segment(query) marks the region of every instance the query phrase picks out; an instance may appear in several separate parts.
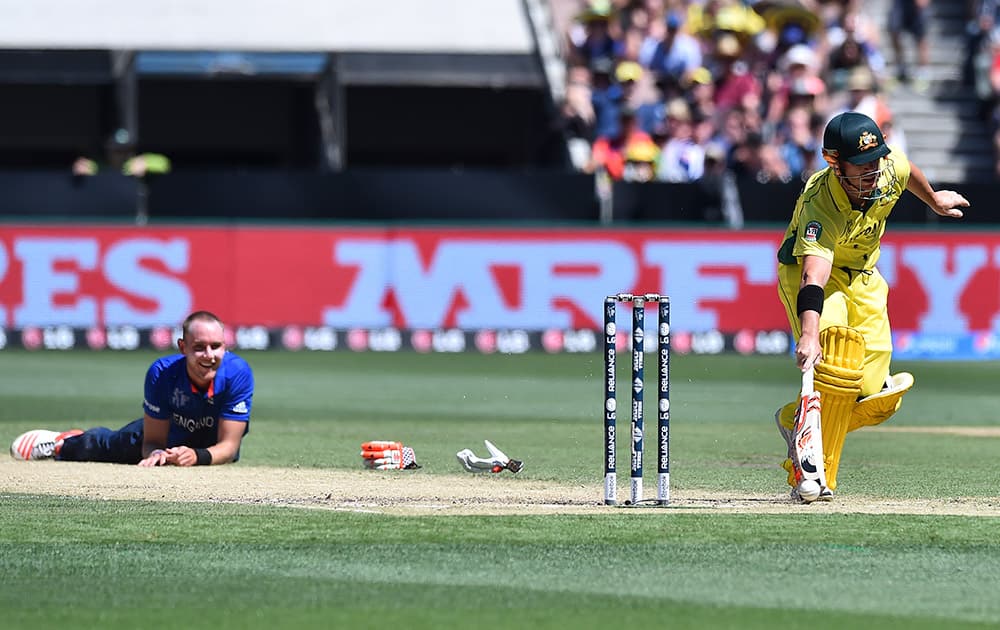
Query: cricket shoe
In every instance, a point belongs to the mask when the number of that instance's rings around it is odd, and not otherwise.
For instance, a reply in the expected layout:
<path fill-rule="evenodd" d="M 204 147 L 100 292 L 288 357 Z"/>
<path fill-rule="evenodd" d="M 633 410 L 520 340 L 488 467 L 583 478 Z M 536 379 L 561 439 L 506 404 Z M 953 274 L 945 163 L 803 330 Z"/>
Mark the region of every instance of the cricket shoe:
<path fill-rule="evenodd" d="M 814 501 L 820 501 L 829 502 L 833 501 L 834 497 L 833 491 L 826 487 L 821 487 L 820 496 Z M 793 487 L 790 492 L 790 497 L 794 502 L 801 503 L 809 503 L 803 499 L 799 494 L 798 487 Z"/>
<path fill-rule="evenodd" d="M 798 503 L 806 503 L 801 497 L 797 487 L 793 487 L 790 491 L 789 495 L 792 501 Z"/>
<path fill-rule="evenodd" d="M 14 440 L 10 448 L 10 454 L 14 459 L 26 461 L 49 459 L 58 455 L 63 443 L 66 438 L 82 434 L 82 430 L 75 429 L 63 432 L 44 430 L 33 430 L 23 433 Z"/>

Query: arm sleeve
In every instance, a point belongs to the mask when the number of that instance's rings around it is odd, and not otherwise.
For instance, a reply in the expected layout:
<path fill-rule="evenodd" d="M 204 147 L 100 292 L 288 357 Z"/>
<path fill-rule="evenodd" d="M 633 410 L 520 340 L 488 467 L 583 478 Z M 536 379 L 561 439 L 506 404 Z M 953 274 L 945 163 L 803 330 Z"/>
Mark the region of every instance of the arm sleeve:
<path fill-rule="evenodd" d="M 227 395 L 220 414 L 221 418 L 234 420 L 249 421 L 251 413 L 254 387 L 254 380 L 251 368 L 240 358 L 238 365 L 227 384 Z"/>
<path fill-rule="evenodd" d="M 798 258 L 810 255 L 818 256 L 832 263 L 838 235 L 843 229 L 843 221 L 823 209 L 820 205 L 807 200 L 803 203 L 799 220 L 798 228 L 793 246 L 793 255 Z"/>
<path fill-rule="evenodd" d="M 145 379 L 144 388 L 143 412 L 153 418 L 160 419 L 169 419 L 169 412 L 162 395 L 161 396 L 160 378 L 163 372 L 163 367 L 160 361 L 155 361 L 147 371 Z"/>
<path fill-rule="evenodd" d="M 827 245 L 818 239 L 814 240 L 810 240 L 808 236 L 801 234 L 797 237 L 793 252 L 797 258 L 802 258 L 808 255 L 813 255 L 824 259 L 832 263 L 834 258 L 833 245 Z M 817 226 L 807 223 L 803 228 L 804 231 L 815 230 Z"/>

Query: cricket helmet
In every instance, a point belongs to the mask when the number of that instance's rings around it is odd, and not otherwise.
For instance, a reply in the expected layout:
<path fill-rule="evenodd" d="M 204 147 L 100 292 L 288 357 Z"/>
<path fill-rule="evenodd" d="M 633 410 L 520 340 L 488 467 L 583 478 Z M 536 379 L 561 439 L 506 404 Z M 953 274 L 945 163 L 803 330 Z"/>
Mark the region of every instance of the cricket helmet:
<path fill-rule="evenodd" d="M 868 201 L 878 199 L 888 194 L 891 181 L 896 176 L 890 159 L 882 160 L 890 154 L 890 149 L 886 143 L 882 132 L 871 118 L 861 113 L 850 111 L 839 114 L 829 121 L 824 131 L 823 144 L 823 155 L 846 190 L 855 190 L 860 199 Z M 841 165 L 844 161 L 857 166 L 874 163 L 873 170 L 854 176 L 845 176 Z M 885 186 L 879 186 L 884 173 L 889 180 Z"/>

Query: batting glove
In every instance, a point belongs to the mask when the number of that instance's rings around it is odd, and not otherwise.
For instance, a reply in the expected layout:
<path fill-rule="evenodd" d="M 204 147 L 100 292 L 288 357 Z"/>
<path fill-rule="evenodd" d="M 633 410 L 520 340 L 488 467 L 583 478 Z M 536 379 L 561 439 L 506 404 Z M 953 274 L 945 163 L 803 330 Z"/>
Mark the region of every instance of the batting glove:
<path fill-rule="evenodd" d="M 361 444 L 361 455 L 363 464 L 366 468 L 378 470 L 411 469 L 421 468 L 416 462 L 414 450 L 410 447 L 403 446 L 402 442 L 390 441 L 370 441 Z"/>
<path fill-rule="evenodd" d="M 523 468 L 523 461 L 512 459 L 507 456 L 488 440 L 483 440 L 490 454 L 490 458 L 479 458 L 469 449 L 464 449 L 455 454 L 457 459 L 468 472 L 486 472 L 499 473 L 506 469 L 516 474 Z"/>

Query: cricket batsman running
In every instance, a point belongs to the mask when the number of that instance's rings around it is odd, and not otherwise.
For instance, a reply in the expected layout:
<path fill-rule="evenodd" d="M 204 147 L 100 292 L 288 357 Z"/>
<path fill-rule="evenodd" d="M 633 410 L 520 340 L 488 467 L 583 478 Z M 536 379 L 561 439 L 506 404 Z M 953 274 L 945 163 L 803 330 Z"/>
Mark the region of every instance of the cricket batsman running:
<path fill-rule="evenodd" d="M 844 441 L 848 431 L 884 422 L 898 410 L 904 394 L 913 386 L 913 377 L 907 373 L 890 374 L 891 336 L 887 306 L 888 286 L 876 267 L 880 254 L 880 243 L 888 216 L 905 189 L 913 193 L 938 215 L 960 219 L 969 203 L 959 192 L 933 189 L 923 172 L 900 151 L 889 147 L 874 120 L 854 111 L 836 115 L 825 127 L 822 152 L 829 166 L 811 176 L 799 197 L 778 254 L 778 292 L 797 342 L 794 361 L 803 372 L 813 368 L 815 389 L 820 395 L 822 444 L 827 486 L 821 490 L 820 500 L 832 500 Z M 796 401 L 779 408 L 774 417 L 788 448 L 789 459 L 784 461 L 793 498 L 798 499 L 792 464 Z"/>

